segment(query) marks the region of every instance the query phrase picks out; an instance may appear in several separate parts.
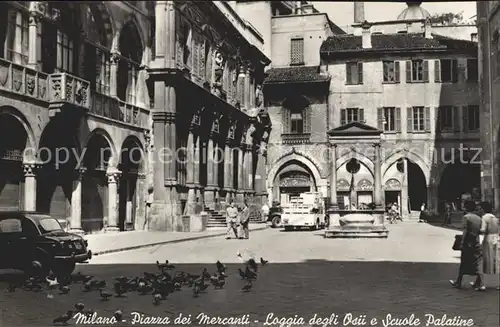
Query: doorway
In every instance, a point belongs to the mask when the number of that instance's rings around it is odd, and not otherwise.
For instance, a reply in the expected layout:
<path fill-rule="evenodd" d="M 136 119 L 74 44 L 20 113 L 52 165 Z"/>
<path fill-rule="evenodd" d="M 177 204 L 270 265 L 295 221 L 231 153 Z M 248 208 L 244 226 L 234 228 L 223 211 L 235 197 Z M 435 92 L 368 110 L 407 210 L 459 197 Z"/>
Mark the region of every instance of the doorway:
<path fill-rule="evenodd" d="M 386 207 L 388 207 L 392 205 L 390 204 L 397 203 L 400 211 L 400 214 L 402 214 L 401 209 L 401 191 L 385 191 Z"/>
<path fill-rule="evenodd" d="M 408 199 L 409 203 L 408 205 L 411 211 L 420 211 L 422 203 L 427 204 L 427 185 L 425 176 L 423 172 L 419 166 L 415 163 L 408 159 Z"/>

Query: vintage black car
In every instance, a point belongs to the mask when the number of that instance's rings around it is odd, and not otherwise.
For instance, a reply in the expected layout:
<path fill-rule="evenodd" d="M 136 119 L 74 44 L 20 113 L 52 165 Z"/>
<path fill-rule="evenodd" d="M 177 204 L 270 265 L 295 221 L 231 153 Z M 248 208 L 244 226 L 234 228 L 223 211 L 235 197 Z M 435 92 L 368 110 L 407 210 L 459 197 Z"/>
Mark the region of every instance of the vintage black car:
<path fill-rule="evenodd" d="M 28 271 L 33 268 L 34 261 L 39 262 L 42 266 L 38 268 L 43 273 L 48 273 L 51 269 L 54 273 L 61 274 L 71 274 L 75 267 L 76 263 L 86 262 L 91 259 L 92 255 L 91 251 L 87 249 L 88 243 L 81 236 L 64 231 L 58 221 L 54 218 L 48 215 L 29 212 L 0 212 L 0 269 L 17 269 Z"/>

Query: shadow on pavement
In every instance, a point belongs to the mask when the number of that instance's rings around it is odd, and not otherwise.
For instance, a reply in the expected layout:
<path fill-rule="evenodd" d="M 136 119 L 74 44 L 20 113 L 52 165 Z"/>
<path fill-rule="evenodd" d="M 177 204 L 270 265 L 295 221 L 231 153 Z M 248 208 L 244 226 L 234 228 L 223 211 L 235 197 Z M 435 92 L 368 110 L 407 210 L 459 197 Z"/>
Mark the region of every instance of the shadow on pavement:
<path fill-rule="evenodd" d="M 312 260 L 307 262 L 259 265 L 258 276 L 250 292 L 246 293 L 240 289 L 247 283 L 238 275 L 238 268 L 243 268 L 243 264 L 227 264 L 228 277 L 224 288 L 215 290 L 210 287 L 196 299 L 191 289 L 185 286 L 179 291 L 172 294 L 157 307 L 152 304 L 152 296 L 129 293 L 125 298 L 112 298 L 108 301 L 101 301 L 97 291 L 83 292 L 81 284 L 72 284 L 70 293 L 62 296 L 56 291 L 33 292 L 19 289 L 13 293 L 0 291 L 1 326 L 49 326 L 54 318 L 71 309 L 76 302 L 83 302 L 86 307 L 96 310 L 101 317 L 111 317 L 116 310 L 121 309 L 127 322 L 123 325 L 130 325 L 132 312 L 138 312 L 147 316 L 168 316 L 173 320 L 181 313 L 192 318 L 192 325 L 197 325 L 195 318 L 202 312 L 210 316 L 239 317 L 249 313 L 251 324 L 257 319 L 261 325 L 272 312 L 277 317 L 292 318 L 296 315 L 305 319 L 303 326 L 316 314 L 322 317 L 329 317 L 333 314 L 339 315 L 339 326 L 345 326 L 342 321 L 349 312 L 355 317 L 366 314 L 367 326 L 371 318 L 383 319 L 388 314 L 402 318 L 413 315 L 425 321 L 425 314 L 433 314 L 437 320 L 445 313 L 449 319 L 458 316 L 474 320 L 474 326 L 490 327 L 498 324 L 499 306 L 499 296 L 495 288 L 498 282 L 494 276 L 488 276 L 486 283 L 491 288 L 484 292 L 476 292 L 469 288 L 459 290 L 451 288 L 447 280 L 456 277 L 458 265 L 441 263 L 373 262 L 351 262 Z M 113 292 L 112 281 L 115 276 L 140 276 L 145 272 L 158 273 L 157 265 L 137 264 L 107 265 L 79 265 L 76 271 L 108 282 L 107 290 Z M 173 272 L 182 271 L 199 275 L 205 266 L 212 274 L 215 270 L 215 263 L 200 264 L 177 264 Z M 20 274 L 1 274 L 0 287 L 6 288 L 8 280 Z M 49 300 L 47 294 L 54 295 Z M 464 286 L 469 283 L 464 280 Z"/>

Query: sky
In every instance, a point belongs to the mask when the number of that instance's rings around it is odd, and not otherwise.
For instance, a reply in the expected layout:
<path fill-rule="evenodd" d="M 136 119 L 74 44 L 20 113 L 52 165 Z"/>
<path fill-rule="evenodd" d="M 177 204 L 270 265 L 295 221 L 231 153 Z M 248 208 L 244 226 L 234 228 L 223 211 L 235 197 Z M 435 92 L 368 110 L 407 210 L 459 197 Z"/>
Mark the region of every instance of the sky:
<path fill-rule="evenodd" d="M 365 2 L 365 19 L 368 21 L 380 21 L 395 20 L 397 17 L 407 6 L 405 2 L 397 2 Z M 326 12 L 331 20 L 338 26 L 347 26 L 353 24 L 353 2 L 320 2 L 310 1 L 320 12 Z M 441 13 L 446 13 L 450 12 L 457 13 L 463 12 L 464 19 L 467 20 L 476 14 L 476 1 L 452 2 L 440 1 L 442 2 L 423 2 L 421 6 L 427 10 L 431 15 Z"/>

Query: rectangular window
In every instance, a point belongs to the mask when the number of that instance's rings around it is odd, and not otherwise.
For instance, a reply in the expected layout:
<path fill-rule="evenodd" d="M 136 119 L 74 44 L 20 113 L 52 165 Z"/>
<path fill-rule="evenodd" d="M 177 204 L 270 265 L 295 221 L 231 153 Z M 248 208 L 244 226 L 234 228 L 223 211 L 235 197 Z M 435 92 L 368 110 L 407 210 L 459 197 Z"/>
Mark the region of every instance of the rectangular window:
<path fill-rule="evenodd" d="M 350 62 L 346 63 L 346 84 L 349 85 L 354 85 L 363 84 L 363 63 L 361 62 Z"/>
<path fill-rule="evenodd" d="M 447 59 L 441 59 L 440 62 L 440 71 L 441 81 L 444 82 L 452 82 L 453 80 L 453 73 L 454 75 L 453 66 L 453 60 Z"/>
<path fill-rule="evenodd" d="M 400 71 L 399 62 L 397 61 L 383 61 L 383 81 L 386 83 L 399 83 L 400 81 Z"/>
<path fill-rule="evenodd" d="M 291 39 L 291 54 L 290 61 L 291 65 L 299 65 L 304 64 L 304 39 L 302 38 L 293 38 L 295 39 Z"/>
<path fill-rule="evenodd" d="M 302 134 L 304 131 L 304 121 L 302 112 L 292 112 L 290 117 L 291 123 L 291 133 L 298 134 Z"/>
<path fill-rule="evenodd" d="M 29 40 L 28 42 L 29 29 L 28 25 L 29 21 L 28 15 L 16 10 L 11 10 L 9 13 L 9 18 L 5 49 L 6 53 L 5 54 L 6 59 L 18 64 L 25 65 L 28 63 L 28 48 Z"/>
<path fill-rule="evenodd" d="M 349 108 L 345 109 L 341 109 L 341 125 L 344 125 L 353 122 L 364 122 L 364 109 L 362 108 Z"/>
<path fill-rule="evenodd" d="M 479 106 L 473 105 L 475 106 L 468 106 L 467 109 L 467 123 L 466 127 L 468 131 L 475 131 L 479 130 L 480 126 Z"/>
<path fill-rule="evenodd" d="M 384 131 L 396 131 L 396 118 L 395 107 L 385 107 L 384 110 L 383 115 L 384 113 L 383 120 L 383 125 Z"/>
<path fill-rule="evenodd" d="M 424 107 L 413 107 L 413 131 L 425 131 L 425 112 Z"/>
<path fill-rule="evenodd" d="M 471 81 L 476 82 L 478 81 L 478 60 L 476 59 L 467 59 L 467 81 Z"/>
<path fill-rule="evenodd" d="M 412 82 L 419 81 L 423 81 L 424 79 L 423 60 L 419 60 L 412 60 L 411 63 L 411 80 Z"/>
<path fill-rule="evenodd" d="M 56 68 L 59 72 L 63 72 L 74 73 L 74 65 L 73 58 L 74 60 L 73 42 L 68 35 L 68 34 L 58 29 L 57 34 L 57 59 Z"/>
<path fill-rule="evenodd" d="M 438 108 L 438 122 L 439 130 L 442 132 L 448 132 L 453 130 L 454 126 L 454 111 L 452 106 L 442 106 Z"/>

